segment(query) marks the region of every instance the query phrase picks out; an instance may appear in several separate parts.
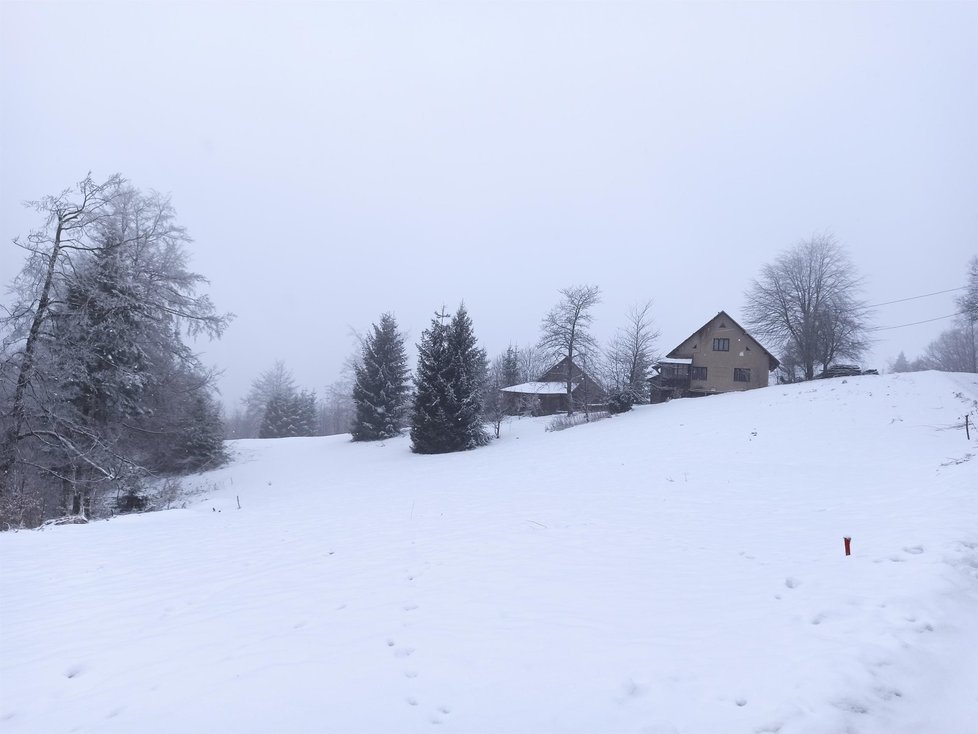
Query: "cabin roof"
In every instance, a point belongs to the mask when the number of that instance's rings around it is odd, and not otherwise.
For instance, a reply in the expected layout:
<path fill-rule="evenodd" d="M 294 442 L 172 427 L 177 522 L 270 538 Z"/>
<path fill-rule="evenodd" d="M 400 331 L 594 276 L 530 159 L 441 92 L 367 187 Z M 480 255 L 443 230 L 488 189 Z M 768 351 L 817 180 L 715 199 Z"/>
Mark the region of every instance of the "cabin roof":
<path fill-rule="evenodd" d="M 566 382 L 561 382 L 549 381 L 545 382 L 533 381 L 507 387 L 501 388 L 502 392 L 510 393 L 538 395 L 562 394 L 566 393 L 567 387 Z M 577 383 L 571 383 L 572 391 L 578 387 Z"/>
<path fill-rule="evenodd" d="M 741 330 L 745 335 L 750 337 L 769 358 L 769 371 L 773 371 L 780 365 L 780 361 L 772 354 L 754 337 L 742 326 L 726 312 L 721 310 L 688 337 L 680 342 L 674 349 L 669 352 L 669 355 L 676 353 L 680 347 L 688 341 L 696 336 L 702 329 L 715 320 L 722 317 L 731 325 Z"/>

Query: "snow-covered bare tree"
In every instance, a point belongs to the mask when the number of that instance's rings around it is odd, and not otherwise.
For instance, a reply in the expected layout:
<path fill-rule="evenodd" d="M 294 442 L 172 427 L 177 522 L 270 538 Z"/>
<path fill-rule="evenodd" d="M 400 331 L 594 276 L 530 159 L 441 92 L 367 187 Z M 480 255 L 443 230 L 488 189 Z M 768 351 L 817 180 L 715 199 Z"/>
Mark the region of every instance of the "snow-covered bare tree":
<path fill-rule="evenodd" d="M 33 384 L 38 378 L 37 354 L 45 338 L 44 328 L 50 320 L 52 303 L 57 301 L 64 284 L 65 265 L 70 263 L 73 254 L 98 249 L 94 230 L 100 222 L 111 214 L 113 200 L 120 195 L 124 182 L 121 176 L 115 174 L 99 184 L 89 175 L 74 187 L 26 204 L 44 217 L 41 227 L 31 232 L 26 239 L 16 238 L 13 243 L 27 252 L 27 262 L 12 285 L 17 300 L 6 312 L 3 323 L 3 356 L 7 368 L 2 372 L 7 381 L 9 405 L 5 406 L 3 434 L 0 444 L 0 494 L 12 490 L 11 471 L 16 464 L 18 447 L 23 439 Z"/>
<path fill-rule="evenodd" d="M 844 250 L 830 235 L 817 235 L 782 253 L 774 262 L 764 266 L 746 294 L 746 321 L 755 335 L 767 340 L 798 360 L 805 379 L 814 379 L 817 365 L 826 367 L 839 358 L 858 360 L 869 346 L 868 307 L 859 297 L 862 281 Z"/>
<path fill-rule="evenodd" d="M 29 475 L 46 486 L 61 484 L 63 510 L 86 515 L 99 487 L 129 484 L 148 473 L 171 470 L 175 463 L 172 453 L 186 447 L 194 430 L 215 425 L 208 421 L 194 427 L 175 408 L 203 409 L 216 416 L 212 378 L 184 342 L 182 334 L 220 336 L 231 317 L 216 313 L 208 296 L 197 293 L 206 280 L 188 269 L 187 246 L 190 242 L 167 197 L 139 192 L 116 175 L 97 185 L 89 176 L 74 188 L 33 204 L 44 217 L 44 225 L 17 244 L 29 252 L 27 262 L 14 284 L 15 301 L 2 322 L 4 395 L 9 395 L 0 442 L 0 493 L 16 491 Z"/>
<path fill-rule="evenodd" d="M 593 361 L 598 352 L 597 343 L 590 330 L 593 319 L 592 308 L 601 301 L 600 289 L 596 286 L 579 285 L 560 290 L 561 300 L 544 318 L 541 325 L 542 334 L 539 343 L 539 348 L 543 350 L 556 362 L 562 359 L 567 358 L 566 388 L 568 411 L 568 416 L 574 413 L 572 363 L 583 355 L 589 361 Z"/>
<path fill-rule="evenodd" d="M 403 424 L 408 388 L 407 381 L 409 372 L 403 337 L 399 331 L 395 317 L 388 312 L 381 316 L 380 323 L 372 325 L 372 332 L 363 339 L 360 358 L 355 367 L 355 379 L 352 396 L 356 411 L 352 429 L 353 440 L 366 441 L 392 438 L 398 434 Z"/>

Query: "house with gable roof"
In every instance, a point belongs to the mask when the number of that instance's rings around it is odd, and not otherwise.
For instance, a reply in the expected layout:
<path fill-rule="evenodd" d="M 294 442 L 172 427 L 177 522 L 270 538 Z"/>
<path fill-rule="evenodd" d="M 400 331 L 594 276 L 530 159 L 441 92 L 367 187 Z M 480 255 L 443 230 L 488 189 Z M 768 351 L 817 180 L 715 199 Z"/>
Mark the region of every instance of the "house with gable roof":
<path fill-rule="evenodd" d="M 754 338 L 725 311 L 721 311 L 661 359 L 654 366 L 658 373 L 650 379 L 650 402 L 657 403 L 675 397 L 687 397 L 747 390 L 767 386 L 769 373 L 779 368 L 779 360 Z"/>
<path fill-rule="evenodd" d="M 606 389 L 593 377 L 565 356 L 534 381 L 502 388 L 501 391 L 507 399 L 510 413 L 522 413 L 531 405 L 534 415 L 549 415 L 567 411 L 567 385 L 568 369 L 571 379 L 571 395 L 574 405 L 574 409 L 584 411 L 586 407 L 593 410 L 606 408 L 608 397 Z"/>

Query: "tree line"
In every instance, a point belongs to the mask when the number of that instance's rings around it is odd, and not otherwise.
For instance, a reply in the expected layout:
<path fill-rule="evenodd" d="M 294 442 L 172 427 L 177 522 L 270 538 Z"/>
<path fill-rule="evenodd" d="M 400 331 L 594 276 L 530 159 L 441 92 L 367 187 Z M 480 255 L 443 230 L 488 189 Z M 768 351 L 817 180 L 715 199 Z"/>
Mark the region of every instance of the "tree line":
<path fill-rule="evenodd" d="M 299 386 L 281 361 L 257 377 L 241 408 L 225 418 L 216 397 L 215 376 L 186 344 L 186 336 L 221 337 L 234 316 L 218 312 L 203 290 L 208 280 L 189 269 L 187 249 L 191 241 L 167 197 L 140 191 L 117 174 L 99 183 L 88 177 L 63 192 L 29 203 L 41 220 L 38 228 L 13 243 L 25 252 L 25 264 L 11 285 L 12 298 L 0 320 L 0 528 L 32 526 L 53 515 L 76 516 L 144 508 L 147 481 L 213 467 L 227 460 L 223 438 L 270 438 L 350 433 L 353 441 L 387 440 L 408 431 L 413 452 L 424 454 L 469 450 L 497 437 L 504 415 L 534 415 L 540 408 L 536 397 L 503 393 L 502 388 L 536 380 L 554 364 L 565 364 L 566 411 L 576 411 L 571 363 L 583 369 L 606 386 L 608 408 L 615 413 L 646 401 L 659 336 L 650 301 L 632 308 L 608 345 L 600 345 L 593 333 L 594 309 L 603 295 L 595 284 L 561 288 L 557 302 L 541 320 L 539 341 L 529 346 L 512 345 L 491 360 L 478 342 L 471 317 L 461 304 L 454 313 L 438 310 L 416 344 L 418 359 L 412 372 L 403 335 L 393 313 L 384 313 L 362 337 L 341 378 L 320 396 Z M 860 296 L 863 282 L 842 246 L 829 236 L 815 236 L 784 251 L 752 281 L 744 296 L 747 327 L 781 360 L 781 381 L 811 379 L 838 359 L 858 360 L 870 346 L 872 310 Z M 898 357 L 892 371 L 922 368 L 977 372 L 975 326 L 978 321 L 978 256 L 970 262 L 956 323 L 915 362 Z"/>

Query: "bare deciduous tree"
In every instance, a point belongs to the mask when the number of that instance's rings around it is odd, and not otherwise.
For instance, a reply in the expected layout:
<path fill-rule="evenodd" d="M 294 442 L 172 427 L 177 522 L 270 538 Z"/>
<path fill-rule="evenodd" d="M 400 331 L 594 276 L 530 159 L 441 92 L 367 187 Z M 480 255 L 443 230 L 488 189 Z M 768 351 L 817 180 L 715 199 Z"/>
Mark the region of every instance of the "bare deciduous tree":
<path fill-rule="evenodd" d="M 566 358 L 566 389 L 568 409 L 568 416 L 574 413 L 572 363 L 580 354 L 593 359 L 598 350 L 596 341 L 590 331 L 590 326 L 593 320 L 592 308 L 600 301 L 600 289 L 596 286 L 580 286 L 567 287 L 559 291 L 562 297 L 560 301 L 544 318 L 541 327 L 543 332 L 538 346 L 547 353 L 556 361 Z"/>
<path fill-rule="evenodd" d="M 961 318 L 955 327 L 944 332 L 926 348 L 921 358 L 914 363 L 918 368 L 952 372 L 978 373 L 978 343 L 976 339 L 975 322 Z"/>
<path fill-rule="evenodd" d="M 978 257 L 974 257 L 970 262 L 967 277 L 967 282 L 965 288 L 965 292 L 961 297 L 957 299 L 957 303 L 965 319 L 973 323 L 978 321 Z"/>
<path fill-rule="evenodd" d="M 93 239 L 95 226 L 111 213 L 111 204 L 121 193 L 124 181 L 117 173 L 101 183 L 95 183 L 90 174 L 73 188 L 67 189 L 56 195 L 25 204 L 46 217 L 42 227 L 30 233 L 25 240 L 15 239 L 14 244 L 28 252 L 28 262 L 15 282 L 14 289 L 29 296 L 19 300 L 8 312 L 4 320 L 5 332 L 2 346 L 4 357 L 17 360 L 15 383 L 5 428 L 5 434 L 0 442 L 0 495 L 6 483 L 6 478 L 15 460 L 16 446 L 21 437 L 26 417 L 26 395 L 34 376 L 38 343 L 42 335 L 42 328 L 49 319 L 59 273 L 63 272 L 67 253 L 74 251 L 94 251 L 100 246 Z"/>
<path fill-rule="evenodd" d="M 624 396 L 630 404 L 647 402 L 648 392 L 646 383 L 654 358 L 655 343 L 660 334 L 654 327 L 651 310 L 653 304 L 651 300 L 642 305 L 633 305 L 626 315 L 626 326 L 618 330 L 606 354 L 606 370 L 608 382 L 612 390 Z"/>
<path fill-rule="evenodd" d="M 535 381 L 547 367 L 545 354 L 536 346 L 531 345 L 524 347 L 516 347 L 517 357 L 519 368 L 519 377 L 516 383 Z"/>
<path fill-rule="evenodd" d="M 803 372 L 804 379 L 813 379 L 817 365 L 826 367 L 837 359 L 858 359 L 869 346 L 868 329 L 869 308 L 858 296 L 862 283 L 846 253 L 832 236 L 820 235 L 800 243 L 763 267 L 759 278 L 754 280 L 746 295 L 746 320 L 755 335 L 779 345 L 782 351 L 794 355 Z"/>

